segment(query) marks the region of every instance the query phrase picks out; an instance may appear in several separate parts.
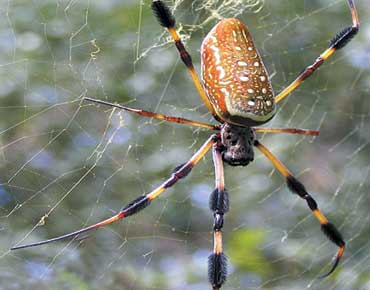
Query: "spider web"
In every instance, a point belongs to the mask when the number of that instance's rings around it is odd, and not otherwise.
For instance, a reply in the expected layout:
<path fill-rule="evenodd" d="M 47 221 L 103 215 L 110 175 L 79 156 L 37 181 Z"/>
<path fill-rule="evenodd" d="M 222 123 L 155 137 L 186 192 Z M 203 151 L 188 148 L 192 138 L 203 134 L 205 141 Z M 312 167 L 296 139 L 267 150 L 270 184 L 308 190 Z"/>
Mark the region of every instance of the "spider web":
<path fill-rule="evenodd" d="M 0 289 L 210 289 L 207 279 L 207 258 L 212 248 L 212 215 L 208 208 L 208 197 L 214 186 L 214 172 L 209 153 L 187 178 L 163 194 L 148 208 L 139 214 L 88 234 L 77 241 L 66 241 L 10 253 L 10 246 L 51 238 L 99 221 L 114 214 L 132 200 L 159 185 L 179 163 L 185 162 L 209 136 L 209 131 L 139 117 L 107 107 L 93 105 L 82 100 L 84 95 L 157 112 L 207 122 L 214 122 L 196 92 L 167 33 L 161 29 L 152 15 L 149 1 L 42 1 L 2 0 L 0 7 L 0 144 L 1 151 L 0 220 Z M 321 130 L 319 138 L 274 134 L 259 135 L 260 140 L 278 156 L 303 182 L 318 202 L 323 212 L 342 232 L 348 244 L 341 267 L 326 280 L 314 280 L 327 267 L 337 248 L 321 234 L 318 224 L 303 201 L 289 193 L 280 175 L 262 155 L 256 152 L 255 162 L 244 168 L 226 167 L 226 184 L 230 194 L 231 208 L 225 219 L 224 248 L 229 260 L 229 277 L 223 289 L 370 289 L 369 243 L 370 139 L 370 47 L 370 13 L 364 0 L 355 2 L 360 13 L 361 33 L 350 44 L 331 58 L 279 107 L 277 116 L 267 125 L 273 127 L 296 127 Z M 177 20 L 177 27 L 199 70 L 199 49 L 202 39 L 220 17 L 239 17 L 248 25 L 270 74 L 275 91 L 279 92 L 322 52 L 336 32 L 351 24 L 350 12 L 344 0 L 300 1 L 275 1 L 269 0 L 187 1 L 177 0 L 170 3 Z"/>

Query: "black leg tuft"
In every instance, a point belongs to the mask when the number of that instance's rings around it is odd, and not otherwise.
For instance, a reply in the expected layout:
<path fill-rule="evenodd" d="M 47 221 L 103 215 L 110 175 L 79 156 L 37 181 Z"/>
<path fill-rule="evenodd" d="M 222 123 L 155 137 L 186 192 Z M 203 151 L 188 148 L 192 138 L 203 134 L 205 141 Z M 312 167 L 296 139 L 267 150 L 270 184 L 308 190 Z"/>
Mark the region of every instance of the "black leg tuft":
<path fill-rule="evenodd" d="M 186 164 L 186 163 L 187 162 L 183 163 L 175 167 L 172 172 L 173 173 L 177 172 L 178 170 Z"/>
<path fill-rule="evenodd" d="M 163 27 L 167 28 L 174 27 L 175 25 L 175 20 L 168 6 L 163 2 L 159 0 L 152 2 L 152 9 L 158 21 Z"/>
<path fill-rule="evenodd" d="M 318 206 L 315 200 L 309 195 L 306 197 L 306 201 L 310 209 L 313 211 L 318 209 Z"/>
<path fill-rule="evenodd" d="M 209 206 L 211 211 L 221 213 L 225 213 L 229 211 L 229 197 L 228 193 L 225 188 L 224 191 L 220 191 L 217 189 L 216 189 L 211 193 L 209 201 Z"/>
<path fill-rule="evenodd" d="M 335 226 L 331 223 L 326 223 L 328 224 L 324 224 L 321 226 L 322 230 L 327 237 L 334 243 L 339 247 L 341 247 L 345 246 L 345 242 L 343 240 L 342 236 Z"/>
<path fill-rule="evenodd" d="M 340 49 L 344 47 L 357 33 L 358 32 L 358 28 L 356 27 L 348 27 L 346 28 L 345 28 L 336 35 L 330 42 L 330 47 L 332 47 L 336 49 Z"/>
<path fill-rule="evenodd" d="M 227 273 L 227 260 L 226 256 L 222 253 L 218 254 L 211 254 L 208 259 L 208 277 L 209 281 L 213 288 L 220 288 L 225 281 L 226 281 Z"/>
<path fill-rule="evenodd" d="M 307 192 L 303 184 L 296 179 L 296 178 L 292 176 L 288 176 L 286 179 L 287 185 L 290 190 L 291 191 L 296 194 L 303 198 L 305 198 L 307 194 Z"/>
<path fill-rule="evenodd" d="M 142 195 L 133 201 L 122 209 L 121 212 L 125 212 L 125 216 L 129 216 L 135 214 L 145 208 L 149 205 L 151 201 L 146 195 Z"/>

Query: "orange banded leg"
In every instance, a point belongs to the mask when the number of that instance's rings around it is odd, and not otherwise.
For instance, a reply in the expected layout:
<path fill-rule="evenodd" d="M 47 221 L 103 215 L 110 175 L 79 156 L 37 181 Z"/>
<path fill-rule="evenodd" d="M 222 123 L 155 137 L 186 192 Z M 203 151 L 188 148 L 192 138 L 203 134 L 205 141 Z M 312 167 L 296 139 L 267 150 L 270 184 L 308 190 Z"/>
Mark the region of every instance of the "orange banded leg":
<path fill-rule="evenodd" d="M 298 195 L 302 198 L 306 200 L 308 206 L 312 211 L 315 216 L 321 225 L 321 228 L 323 232 L 332 242 L 336 244 L 339 248 L 337 253 L 333 264 L 329 271 L 325 274 L 320 276 L 319 278 L 324 278 L 331 274 L 336 268 L 343 254 L 345 247 L 345 243 L 343 239 L 341 234 L 333 224 L 329 222 L 323 214 L 318 208 L 316 201 L 312 197 L 306 190 L 303 184 L 297 180 L 287 168 L 273 155 L 266 147 L 256 140 L 254 144 L 274 165 L 277 169 L 286 179 L 287 185 L 291 192 Z"/>
<path fill-rule="evenodd" d="M 258 128 L 253 128 L 255 132 L 260 133 L 280 133 L 297 134 L 304 135 L 317 136 L 319 135 L 319 131 L 315 130 L 310 130 L 294 128 L 274 128 L 256 127 Z"/>
<path fill-rule="evenodd" d="M 208 259 L 208 277 L 213 289 L 216 290 L 220 289 L 222 285 L 226 280 L 227 272 L 227 259 L 223 252 L 222 239 L 222 231 L 224 220 L 224 215 L 229 209 L 229 200 L 228 193 L 225 189 L 224 182 L 224 169 L 220 145 L 217 143 L 213 145 L 213 159 L 215 171 L 215 188 L 210 197 L 209 205 L 214 217 L 213 231 L 214 239 L 214 247 L 213 252 Z"/>
<path fill-rule="evenodd" d="M 203 145 L 191 158 L 189 161 L 175 168 L 175 169 L 171 176 L 158 187 L 151 192 L 145 195 L 139 197 L 130 203 L 126 206 L 117 214 L 105 220 L 90 226 L 81 229 L 65 235 L 50 239 L 39 242 L 23 245 L 12 247 L 11 250 L 14 250 L 42 245 L 57 241 L 75 237 L 79 235 L 88 231 L 93 230 L 112 223 L 135 214 L 147 207 L 152 201 L 168 188 L 172 186 L 181 179 L 186 177 L 197 163 L 201 160 L 210 149 L 217 139 L 216 135 L 212 135 Z"/>
<path fill-rule="evenodd" d="M 288 95 L 294 90 L 307 78 L 315 71 L 336 51 L 342 48 L 355 36 L 359 29 L 360 24 L 356 9 L 353 0 L 347 0 L 351 12 L 353 25 L 346 28 L 341 31 L 331 40 L 328 48 L 316 59 L 314 63 L 306 68 L 293 82 L 275 97 L 275 102 L 277 103 L 284 99 Z"/>
<path fill-rule="evenodd" d="M 152 3 L 152 9 L 159 22 L 163 27 L 167 28 L 169 32 L 175 43 L 175 45 L 180 55 L 181 59 L 186 66 L 196 88 L 202 100 L 210 112 L 215 116 L 216 114 L 205 92 L 193 65 L 191 57 L 184 46 L 175 28 L 175 20 L 169 8 L 162 1 L 158 0 L 154 0 Z"/>
<path fill-rule="evenodd" d="M 183 118 L 168 116 L 143 110 L 139 109 L 136 109 L 128 107 L 118 104 L 107 102 L 102 100 L 94 99 L 89 97 L 85 97 L 84 100 L 104 105 L 117 108 L 143 116 L 171 122 L 190 125 L 207 129 L 212 130 L 218 130 L 219 126 L 204 123 Z"/>

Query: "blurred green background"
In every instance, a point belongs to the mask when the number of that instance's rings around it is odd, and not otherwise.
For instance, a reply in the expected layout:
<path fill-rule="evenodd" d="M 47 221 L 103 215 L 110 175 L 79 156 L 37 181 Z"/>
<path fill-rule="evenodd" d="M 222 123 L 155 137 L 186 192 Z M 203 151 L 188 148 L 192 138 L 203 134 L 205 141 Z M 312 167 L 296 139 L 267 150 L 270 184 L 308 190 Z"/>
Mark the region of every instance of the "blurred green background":
<path fill-rule="evenodd" d="M 10 252 L 9 248 L 17 243 L 33 242 L 63 234 L 111 216 L 133 199 L 160 184 L 178 164 L 186 161 L 209 136 L 209 131 L 139 117 L 81 101 L 85 95 L 162 113 L 208 122 L 214 122 L 199 98 L 167 34 L 157 23 L 150 9 L 150 1 L 131 0 L 79 1 L 47 0 L 43 1 L 1 0 L 0 5 L 0 181 L 0 289 L 210 289 L 207 279 L 207 258 L 212 248 L 212 215 L 208 208 L 208 197 L 215 184 L 210 153 L 188 177 L 162 195 L 149 208 L 137 215 L 90 233 L 87 239 L 72 242 L 64 241 L 40 247 Z M 289 193 L 280 175 L 260 153 L 256 151 L 256 161 L 247 167 L 226 168 L 226 184 L 230 194 L 231 210 L 225 217 L 224 247 L 229 260 L 229 277 L 223 289 L 354 289 L 370 289 L 370 48 L 370 9 L 368 0 L 355 1 L 362 25 L 359 35 L 324 64 L 321 69 L 280 105 L 276 118 L 265 126 L 321 129 L 318 138 L 278 134 L 259 135 L 260 139 L 303 181 L 329 219 L 339 227 L 349 245 L 337 272 L 325 280 L 314 279 L 327 268 L 337 248 L 326 239 L 304 201 Z M 345 0 L 186 1 L 166 2 L 174 8 L 179 30 L 199 72 L 199 50 L 202 39 L 219 18 L 237 16 L 247 24 L 262 55 L 276 92 L 280 91 L 327 47 L 329 40 L 344 27 L 351 25 L 351 16 Z"/>

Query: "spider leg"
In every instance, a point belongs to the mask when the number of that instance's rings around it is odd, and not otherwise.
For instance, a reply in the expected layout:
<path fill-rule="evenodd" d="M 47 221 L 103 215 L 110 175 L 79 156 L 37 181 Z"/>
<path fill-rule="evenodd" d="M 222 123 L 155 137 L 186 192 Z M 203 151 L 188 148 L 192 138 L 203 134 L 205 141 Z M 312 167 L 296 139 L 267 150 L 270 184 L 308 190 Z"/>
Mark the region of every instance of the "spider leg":
<path fill-rule="evenodd" d="M 123 208 L 119 213 L 107 219 L 95 224 L 61 236 L 54 238 L 34 243 L 12 247 L 11 250 L 15 250 L 25 248 L 38 246 L 69 238 L 73 238 L 85 232 L 99 228 L 135 214 L 147 207 L 152 201 L 168 188 L 172 186 L 181 179 L 186 177 L 197 163 L 200 161 L 211 148 L 218 138 L 216 135 L 212 135 L 192 157 L 185 163 L 177 167 L 169 178 L 166 180 L 159 186 L 151 192 L 141 196 L 136 199 Z"/>
<path fill-rule="evenodd" d="M 315 130 L 310 130 L 294 128 L 273 128 L 259 127 L 255 127 L 257 128 L 253 128 L 255 132 L 260 133 L 282 133 L 297 134 L 304 135 L 317 136 L 319 135 L 319 131 Z"/>
<path fill-rule="evenodd" d="M 277 103 L 284 99 L 288 95 L 294 90 L 307 78 L 317 70 L 333 53 L 346 45 L 355 35 L 358 31 L 360 25 L 359 20 L 355 6 L 353 0 L 347 0 L 351 13 L 353 22 L 352 26 L 346 28 L 339 32 L 330 42 L 329 48 L 328 48 L 315 60 L 313 64 L 307 67 L 293 82 L 275 97 L 275 102 Z"/>
<path fill-rule="evenodd" d="M 136 109 L 128 107 L 118 104 L 112 103 L 105 101 L 88 97 L 85 97 L 84 100 L 108 106 L 114 107 L 143 116 L 167 121 L 167 122 L 171 122 L 190 125 L 207 129 L 214 130 L 218 130 L 219 126 L 204 123 L 183 118 L 168 116 L 143 110 L 139 109 Z"/>
<path fill-rule="evenodd" d="M 227 274 L 227 259 L 223 252 L 222 241 L 222 230 L 224 221 L 223 216 L 229 209 L 229 197 L 224 185 L 224 170 L 220 144 L 214 144 L 212 149 L 215 172 L 215 188 L 210 197 L 209 205 L 214 217 L 213 231 L 214 239 L 214 247 L 213 252 L 208 259 L 208 275 L 209 281 L 214 290 L 218 290 L 226 280 Z"/>
<path fill-rule="evenodd" d="M 169 9 L 163 1 L 157 0 L 152 1 L 152 9 L 159 22 L 163 27 L 167 28 L 169 32 L 175 43 L 175 45 L 180 55 L 181 59 L 186 66 L 196 88 L 202 100 L 206 106 L 213 116 L 217 116 L 205 92 L 193 65 L 191 57 L 181 40 L 181 39 L 175 28 L 175 19 Z"/>
<path fill-rule="evenodd" d="M 339 247 L 332 266 L 329 271 L 325 274 L 318 277 L 323 278 L 329 276 L 336 268 L 343 254 L 345 247 L 345 243 L 343 239 L 341 234 L 334 225 L 335 224 L 330 223 L 327 219 L 318 208 L 316 201 L 312 197 L 306 190 L 303 184 L 299 182 L 285 166 L 285 165 L 280 162 L 266 147 L 256 140 L 254 144 L 274 165 L 279 172 L 286 178 L 287 186 L 293 193 L 298 195 L 302 198 L 306 200 L 308 206 L 312 211 L 315 216 L 321 225 L 321 228 L 324 234 L 334 243 Z"/>

